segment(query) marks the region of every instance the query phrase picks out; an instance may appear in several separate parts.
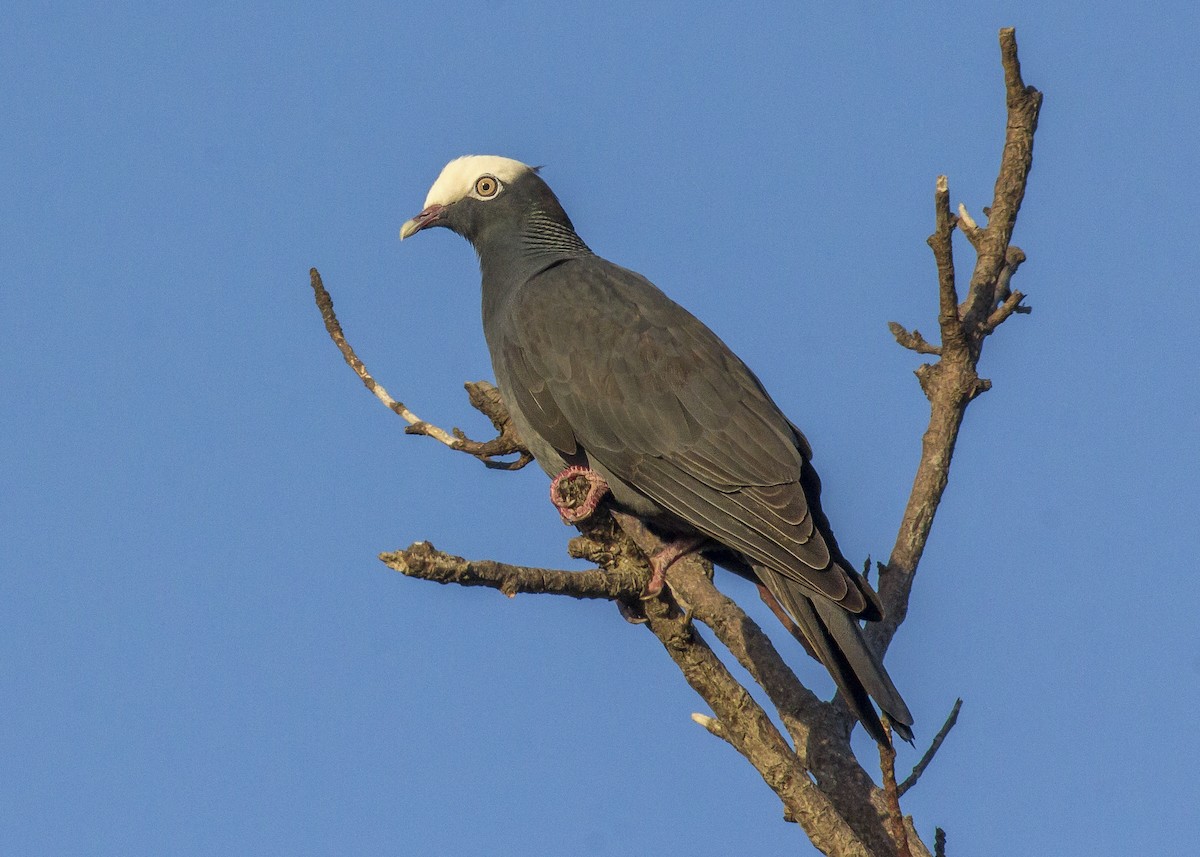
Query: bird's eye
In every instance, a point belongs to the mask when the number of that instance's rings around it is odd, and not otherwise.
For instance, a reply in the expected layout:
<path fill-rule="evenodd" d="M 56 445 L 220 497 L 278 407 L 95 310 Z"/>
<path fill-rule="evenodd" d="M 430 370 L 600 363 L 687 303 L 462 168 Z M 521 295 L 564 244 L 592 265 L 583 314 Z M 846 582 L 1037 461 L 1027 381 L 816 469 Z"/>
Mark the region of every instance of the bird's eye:
<path fill-rule="evenodd" d="M 500 186 L 498 181 L 495 177 L 488 175 L 484 175 L 477 179 L 475 186 L 475 191 L 477 195 L 483 198 L 492 198 L 498 191 Z"/>

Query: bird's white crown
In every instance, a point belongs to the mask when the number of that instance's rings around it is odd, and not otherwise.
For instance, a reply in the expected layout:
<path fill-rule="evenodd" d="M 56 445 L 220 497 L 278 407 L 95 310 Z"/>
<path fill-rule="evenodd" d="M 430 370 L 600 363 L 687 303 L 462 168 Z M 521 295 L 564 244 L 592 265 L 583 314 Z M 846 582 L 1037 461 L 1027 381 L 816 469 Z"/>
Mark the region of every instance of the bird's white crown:
<path fill-rule="evenodd" d="M 452 160 L 443 169 L 430 189 L 425 201 L 425 208 L 434 205 L 449 205 L 474 193 L 475 181 L 482 176 L 490 175 L 507 184 L 523 174 L 532 170 L 530 166 L 510 158 L 486 155 L 467 155 Z"/>

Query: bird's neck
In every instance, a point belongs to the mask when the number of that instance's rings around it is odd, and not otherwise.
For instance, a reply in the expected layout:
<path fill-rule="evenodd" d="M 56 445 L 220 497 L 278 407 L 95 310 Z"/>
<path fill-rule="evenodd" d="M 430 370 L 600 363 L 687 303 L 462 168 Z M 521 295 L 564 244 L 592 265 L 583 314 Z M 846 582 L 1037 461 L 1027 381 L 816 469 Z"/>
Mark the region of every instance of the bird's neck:
<path fill-rule="evenodd" d="M 532 208 L 516 227 L 484 229 L 470 238 L 479 256 L 484 292 L 483 298 L 485 315 L 505 299 L 512 289 L 528 281 L 543 271 L 565 260 L 594 255 L 566 219 L 552 217 L 539 208 Z"/>

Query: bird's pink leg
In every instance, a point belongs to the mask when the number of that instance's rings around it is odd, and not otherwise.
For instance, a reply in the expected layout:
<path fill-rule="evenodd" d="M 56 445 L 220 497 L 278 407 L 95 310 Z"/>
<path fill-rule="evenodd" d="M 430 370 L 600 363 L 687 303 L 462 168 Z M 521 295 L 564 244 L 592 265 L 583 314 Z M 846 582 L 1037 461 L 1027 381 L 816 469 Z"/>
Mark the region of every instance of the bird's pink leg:
<path fill-rule="evenodd" d="M 599 503 L 609 490 L 607 483 L 599 474 L 589 468 L 581 466 L 571 466 L 566 468 L 553 478 L 550 488 L 550 498 L 566 524 L 574 524 L 588 519 L 595 511 Z M 587 493 L 581 501 L 576 502 L 562 490 L 566 484 L 577 479 L 583 479 L 588 485 Z"/>
<path fill-rule="evenodd" d="M 665 575 L 670 566 L 680 559 L 696 550 L 700 546 L 705 543 L 706 538 L 702 536 L 681 538 L 668 542 L 660 549 L 649 556 L 652 575 L 640 597 L 645 600 L 655 597 L 660 593 L 665 583 Z"/>
<path fill-rule="evenodd" d="M 666 571 L 678 560 L 695 551 L 708 541 L 706 537 L 697 535 L 693 536 L 676 537 L 666 541 L 652 533 L 644 521 L 633 515 L 614 508 L 611 512 L 622 528 L 639 547 L 647 557 L 652 571 L 652 575 L 640 597 L 643 601 L 658 596 L 666 582 L 665 577 Z"/>

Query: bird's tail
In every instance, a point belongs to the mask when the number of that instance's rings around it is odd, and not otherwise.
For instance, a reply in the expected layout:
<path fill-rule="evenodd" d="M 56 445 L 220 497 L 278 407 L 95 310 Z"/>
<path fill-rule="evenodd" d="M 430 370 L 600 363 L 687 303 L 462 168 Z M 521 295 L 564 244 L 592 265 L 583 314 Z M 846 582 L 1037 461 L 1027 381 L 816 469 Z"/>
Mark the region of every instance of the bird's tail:
<path fill-rule="evenodd" d="M 913 717 L 878 657 L 867 644 L 855 617 L 833 601 L 820 596 L 810 598 L 799 586 L 766 567 L 754 566 L 758 576 L 790 615 L 834 680 L 853 714 L 877 743 L 889 745 L 888 739 L 879 716 L 871 702 L 872 697 L 887 717 L 895 733 L 907 742 L 913 742 Z"/>

